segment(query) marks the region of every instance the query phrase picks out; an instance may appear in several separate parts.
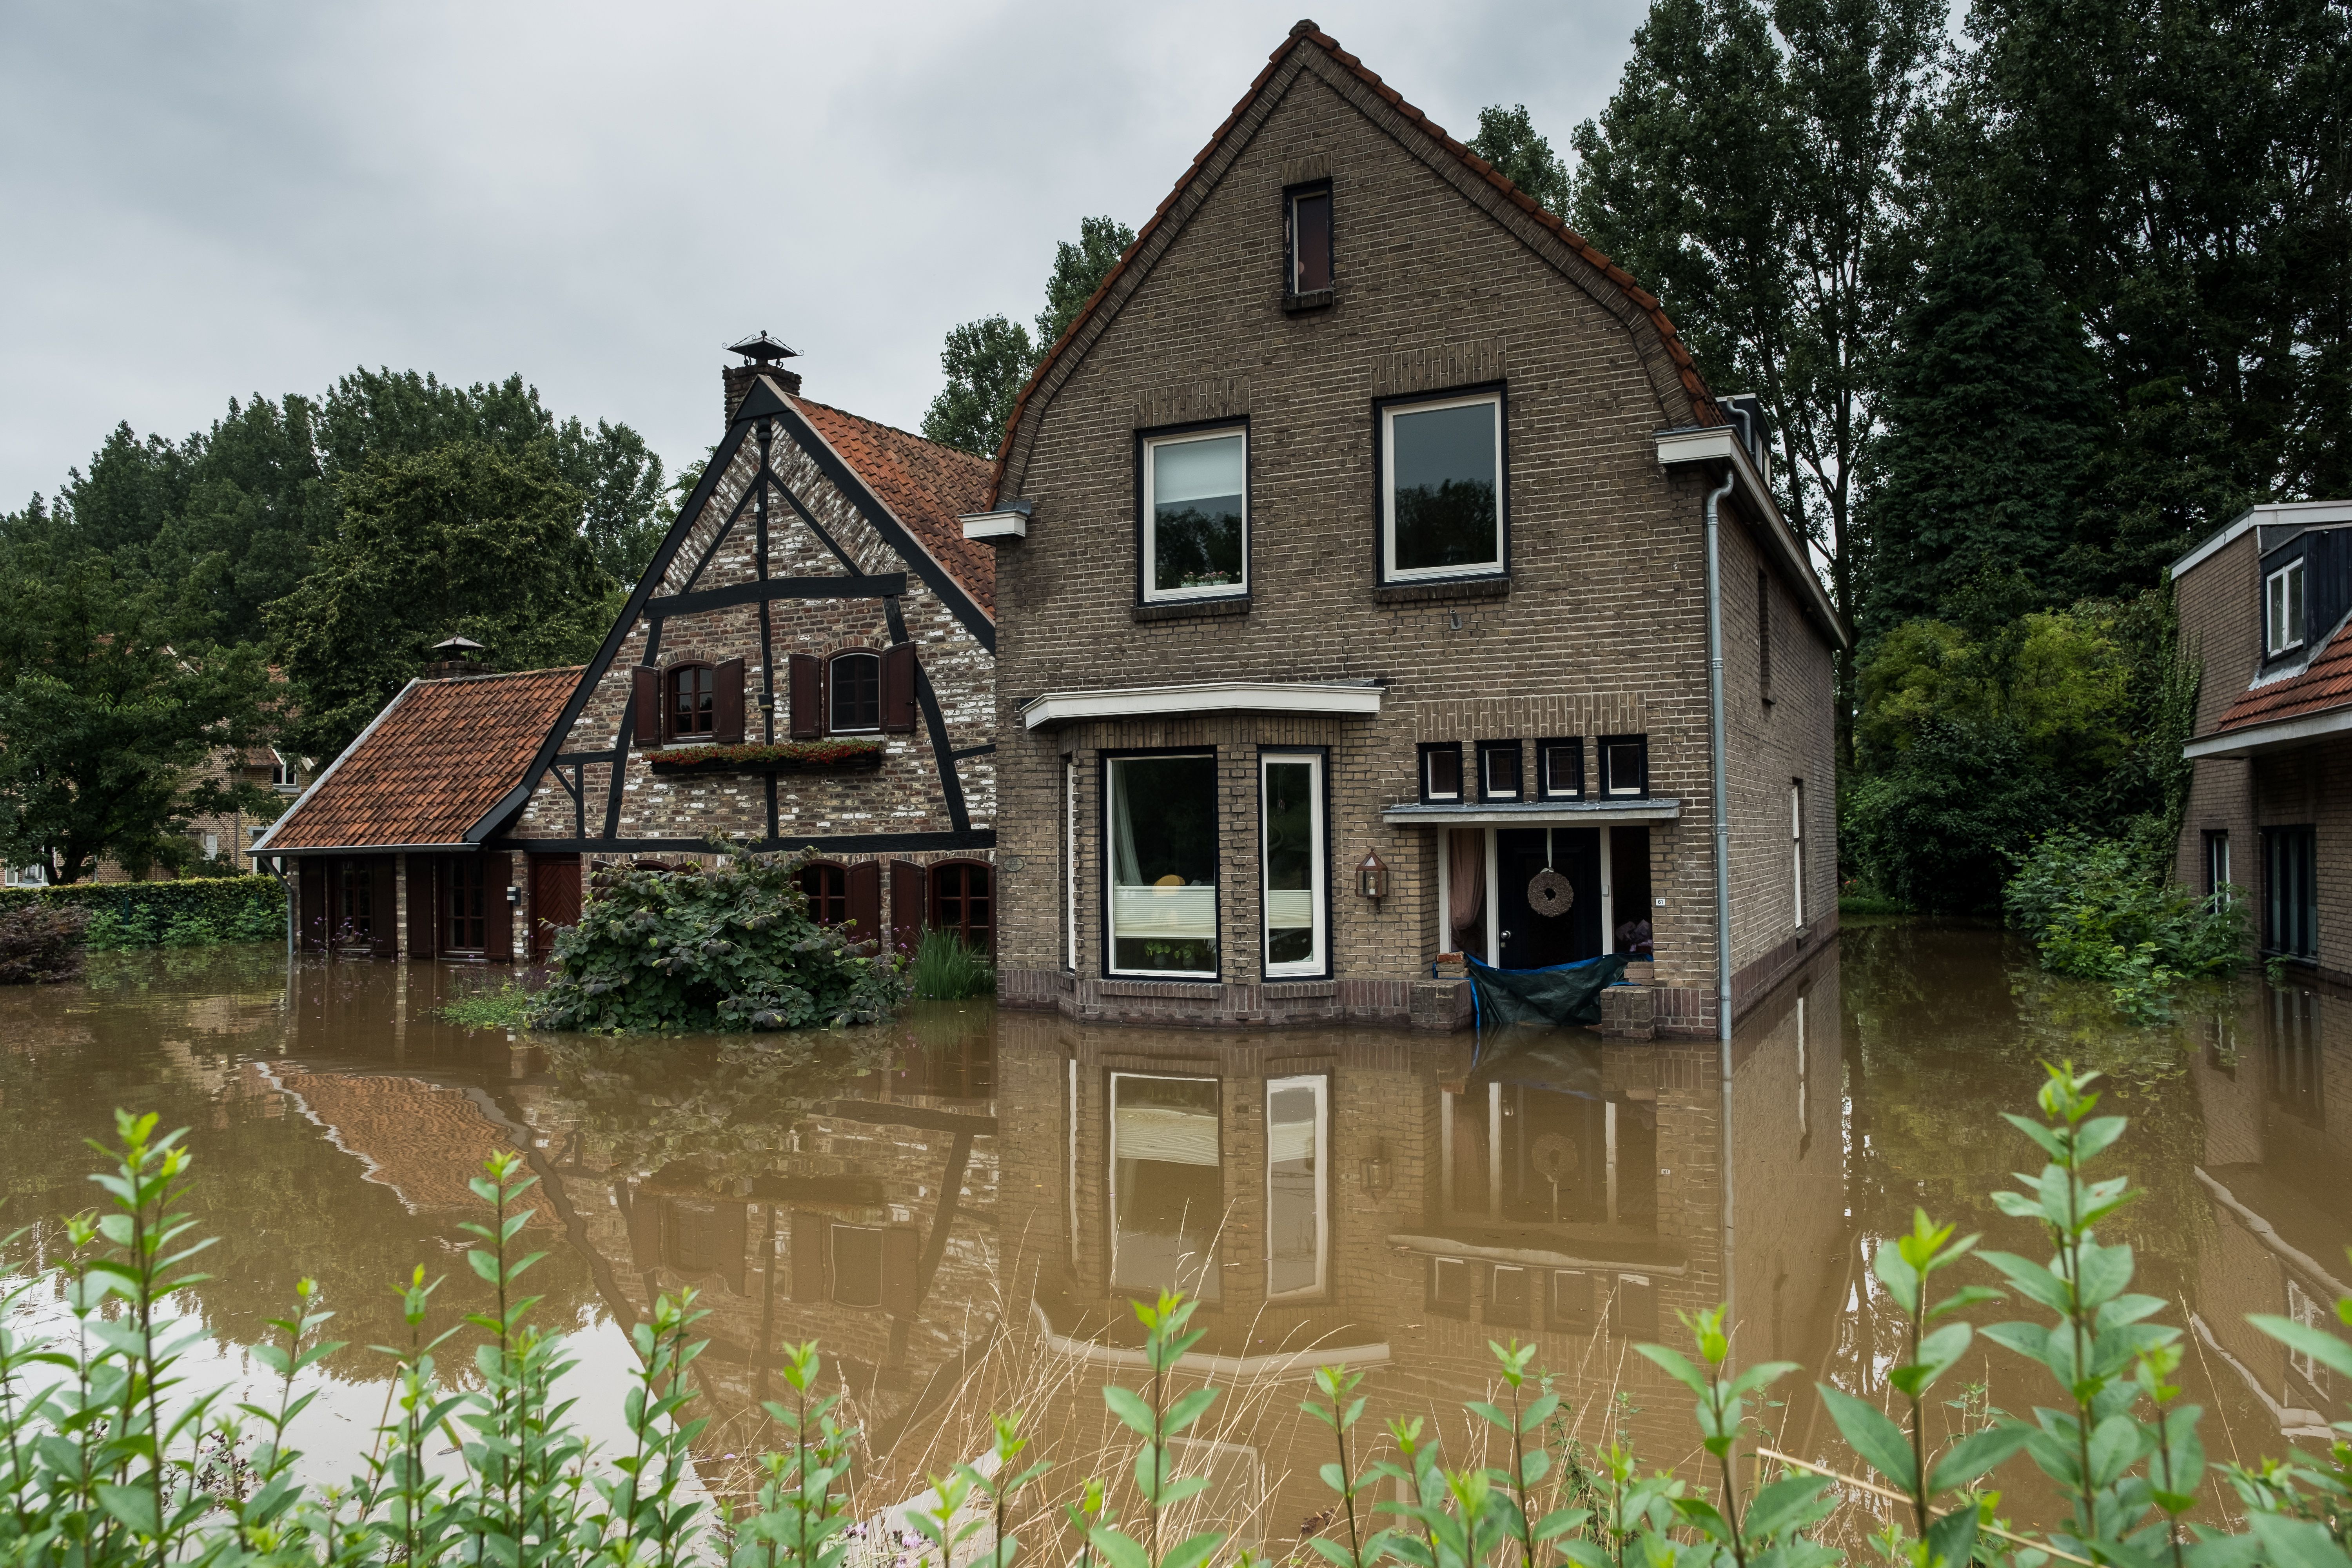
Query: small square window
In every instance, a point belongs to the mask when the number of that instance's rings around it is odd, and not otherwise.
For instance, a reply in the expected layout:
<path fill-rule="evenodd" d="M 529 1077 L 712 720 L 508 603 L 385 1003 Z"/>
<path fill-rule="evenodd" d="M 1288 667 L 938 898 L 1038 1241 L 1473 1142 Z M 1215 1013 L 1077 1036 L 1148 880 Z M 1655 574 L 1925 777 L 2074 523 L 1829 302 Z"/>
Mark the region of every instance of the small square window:
<path fill-rule="evenodd" d="M 1600 736 L 1597 744 L 1600 761 L 1601 794 L 1606 798 L 1637 798 L 1645 796 L 1649 791 L 1646 772 L 1646 736 L 1641 735 Z"/>
<path fill-rule="evenodd" d="M 1591 1332 L 1595 1326 L 1593 1275 L 1577 1271 L 1556 1270 L 1549 1277 L 1549 1326 L 1555 1331 Z"/>
<path fill-rule="evenodd" d="M 1492 1267 L 1489 1279 L 1489 1295 L 1485 1320 L 1489 1323 L 1524 1326 L 1528 1322 L 1531 1296 L 1531 1271 L 1525 1267 L 1497 1264 Z"/>
<path fill-rule="evenodd" d="M 1502 742 L 1481 742 L 1477 743 L 1479 797 L 1486 801 L 1516 801 L 1522 798 L 1522 765 L 1520 742 L 1515 741 Z"/>
<path fill-rule="evenodd" d="M 1538 745 L 1538 789 L 1541 796 L 1548 799 L 1579 799 L 1584 795 L 1582 739 L 1579 737 L 1539 741 Z"/>
<path fill-rule="evenodd" d="M 1458 1258 L 1433 1257 L 1430 1260 L 1429 1305 L 1433 1310 L 1451 1315 L 1466 1315 L 1470 1308 L 1473 1267 L 1467 1260 Z"/>
<path fill-rule="evenodd" d="M 1145 439 L 1142 451 L 1141 596 L 1147 602 L 1235 595 L 1247 592 L 1247 436 L 1243 428 L 1225 428 Z"/>
<path fill-rule="evenodd" d="M 1463 798 L 1462 753 L 1459 742 L 1423 743 L 1420 749 L 1421 796 L 1424 803 L 1443 803 L 1458 802 Z"/>
<path fill-rule="evenodd" d="M 1287 192 L 1288 293 L 1295 300 L 1328 293 L 1334 288 L 1331 187 L 1327 184 Z"/>

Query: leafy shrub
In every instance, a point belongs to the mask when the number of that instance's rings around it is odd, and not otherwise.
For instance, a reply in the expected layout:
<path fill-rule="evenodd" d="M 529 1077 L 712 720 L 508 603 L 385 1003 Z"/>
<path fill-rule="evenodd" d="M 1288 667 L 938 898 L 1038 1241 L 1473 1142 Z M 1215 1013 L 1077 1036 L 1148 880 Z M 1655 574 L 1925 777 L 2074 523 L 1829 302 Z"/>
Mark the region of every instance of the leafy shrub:
<path fill-rule="evenodd" d="M 975 950 L 952 932 L 933 928 L 923 934 L 911 957 L 910 978 L 913 995 L 925 1000 L 958 1000 L 995 994 L 996 973 L 984 953 Z"/>
<path fill-rule="evenodd" d="M 0 908 L 0 984 L 39 984 L 76 979 L 80 974 L 83 962 L 83 933 L 89 918 L 86 910 L 75 908 L 20 904 L 13 908 Z"/>
<path fill-rule="evenodd" d="M 902 960 L 847 930 L 816 924 L 796 879 L 802 858 L 740 852 L 717 869 L 608 868 L 600 872 L 578 925 L 557 935 L 550 963 L 556 974 L 527 1015 L 531 1027 L 624 1033 L 733 1031 L 873 1023 L 887 1017 L 908 996 Z"/>
<path fill-rule="evenodd" d="M 287 899 L 284 884 L 262 875 L 142 882 L 80 883 L 51 888 L 21 888 L 0 890 L 0 911 L 29 907 L 67 908 L 83 911 L 87 921 L 83 942 L 92 951 L 284 939 Z"/>
<path fill-rule="evenodd" d="M 2072 820 L 2072 804 L 2031 767 L 2021 741 L 2008 722 L 1927 720 L 1888 771 L 1856 782 L 1847 794 L 1841 839 L 1872 892 L 1923 912 L 1985 913 L 1998 910 L 2012 852 L 2057 822 Z"/>
<path fill-rule="evenodd" d="M 2134 1195 L 2128 1179 L 2088 1173 L 2126 1131 L 2070 1065 L 2049 1068 L 2035 1117 L 2007 1118 L 2045 1154 L 2042 1171 L 1993 1195 L 2001 1212 L 2041 1234 L 2049 1260 L 1990 1250 L 1916 1212 L 1910 1232 L 1879 1241 L 1871 1265 L 1895 1320 L 1886 1405 L 1819 1384 L 1824 1406 L 1874 1481 L 1762 1448 L 1773 1386 L 1799 1369 L 1789 1362 L 1732 1367 L 1723 1308 L 1682 1316 L 1696 1356 L 1656 1343 L 1634 1348 L 1690 1393 L 1704 1457 L 1682 1471 L 1643 1468 L 1623 1432 L 1598 1454 L 1553 1448 L 1565 1407 L 1527 1346 L 1494 1344 L 1498 1386 L 1468 1407 L 1472 1445 L 1498 1463 L 1451 1468 L 1423 1418 L 1391 1417 L 1381 1462 L 1363 1465 L 1361 1373 L 1323 1365 L 1304 1407 L 1330 1435 L 1323 1478 L 1337 1496 L 1307 1545 L 1330 1568 L 1828 1568 L 1852 1560 L 1815 1538 L 1843 1482 L 1895 1503 L 1872 1543 L 1881 1564 L 2084 1563 L 2134 1568 L 2352 1568 L 2352 1418 L 2336 1424 L 2333 1452 L 2246 1467 L 2207 1460 L 2197 1406 L 2179 1404 L 2182 1330 L 2158 1321 L 2165 1301 L 2133 1290 L 2134 1250 L 2097 1233 Z M 567 1341 L 530 1321 L 528 1176 L 520 1152 L 500 1151 L 469 1184 L 484 1206 L 467 1258 L 488 1299 L 466 1318 L 487 1340 L 458 1380 L 442 1372 L 429 1322 L 453 1318 L 421 1266 L 400 1286 L 408 1342 L 385 1348 L 394 1383 L 379 1426 L 346 1485 L 314 1489 L 295 1479 L 296 1378 L 338 1351 L 309 1279 L 254 1355 L 278 1386 L 232 1408 L 181 1364 L 204 1338 L 156 1310 L 189 1277 L 188 1151 L 150 1116 L 119 1113 L 103 1210 L 68 1221 L 66 1262 L 9 1283 L 0 1310 L 0 1561 L 122 1568 L 134 1564 L 577 1564 L 589 1568 L 842 1568 L 856 1535 L 848 1474 L 861 1436 L 842 1424 L 815 1342 L 782 1347 L 782 1399 L 762 1403 L 784 1446 L 759 1459 L 749 1503 L 714 1514 L 693 1499 L 698 1296 L 687 1287 L 632 1328 L 623 1444 L 593 1451 L 556 1384 L 575 1365 Z M 1059 1512 L 1071 1538 L 1026 1555 L 1090 1568 L 1204 1568 L 1231 1561 L 1221 1533 L 1167 1541 L 1166 1512 L 1210 1484 L 1178 1473 L 1184 1444 L 1221 1391 L 1186 1387 L 1194 1303 L 1167 1291 L 1132 1306 L 1142 1331 L 1139 1387 L 1105 1386 L 1103 1401 L 1128 1436 Z M 1013 1567 L 1024 1550 L 1011 1526 L 1055 1521 L 1028 1492 L 1050 1469 L 1014 1413 L 995 1417 L 993 1453 L 950 1470 L 908 1512 L 914 1562 Z M 1945 1441 L 1927 1415 L 1935 1384 L 1975 1359 L 1978 1338 L 2049 1374 L 2029 1418 L 1992 1410 Z M 2066 1517 L 2043 1538 L 2017 1530 L 1995 1512 L 2023 1456 Z M 2351 1381 L 2352 1344 L 2315 1323 L 2255 1314 L 2257 1329 Z M 2191 1509 L 2218 1521 L 2208 1474 L 2219 1470 L 2250 1533 L 2183 1524 Z M 2032 1304 L 2033 1319 L 1975 1326 L 1969 1310 L 2003 1300 Z M 2008 1287 L 1938 1282 L 1967 1265 Z M 74 1323 L 54 1335 L 39 1325 L 55 1302 Z"/>
<path fill-rule="evenodd" d="M 482 990 L 457 996 L 437 1010 L 439 1018 L 467 1028 L 518 1029 L 528 1027 L 528 1016 L 536 999 L 533 994 L 510 980 L 497 988 Z"/>
<path fill-rule="evenodd" d="M 2119 1008 L 2147 1022 L 2169 1016 L 2165 993 L 2181 979 L 2230 973 L 2243 963 L 2249 934 L 2242 897 L 2205 900 L 2167 878 L 2160 822 L 2150 820 L 2122 837 L 2095 839 L 2078 832 L 2049 833 L 2021 858 L 2003 896 L 2009 921 L 2034 940 L 2042 967 L 2053 973 L 2107 982 Z"/>

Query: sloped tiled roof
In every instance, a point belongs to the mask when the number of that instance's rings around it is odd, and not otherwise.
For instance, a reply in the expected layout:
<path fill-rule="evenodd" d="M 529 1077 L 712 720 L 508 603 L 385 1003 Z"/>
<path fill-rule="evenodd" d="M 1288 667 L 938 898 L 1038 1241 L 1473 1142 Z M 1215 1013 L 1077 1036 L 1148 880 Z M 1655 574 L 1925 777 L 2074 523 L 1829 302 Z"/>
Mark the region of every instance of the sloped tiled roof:
<path fill-rule="evenodd" d="M 986 544 L 963 538 L 959 516 L 987 510 L 992 480 L 992 462 L 915 435 L 796 396 L 793 401 L 820 434 L 993 620 L 993 551 Z"/>
<path fill-rule="evenodd" d="M 267 850 L 457 844 L 517 784 L 582 676 L 576 668 L 414 682 L 380 714 L 372 728 L 311 786 L 257 847 Z"/>
<path fill-rule="evenodd" d="M 1521 210 L 1543 225 L 1619 289 L 1653 323 L 1685 391 L 1692 396 L 1698 424 L 1719 425 L 1724 419 L 1678 332 L 1657 299 L 1596 247 L 1475 153 L 1454 139 L 1310 21 L 1301 21 L 1271 54 L 1268 62 L 1160 204 L 1119 259 L 1036 366 L 1019 395 L 996 455 L 1000 466 L 1008 458 L 1028 402 L 1053 366 L 1175 207 L 1192 184 L 1213 161 L 1294 47 L 1319 47 L 1333 62 L 1360 79 L 1402 117 L 1454 155 Z"/>
<path fill-rule="evenodd" d="M 2352 635 L 2341 628 L 2300 674 L 2254 687 L 2239 697 L 2215 724 L 2214 734 L 2225 733 L 2352 707 Z"/>

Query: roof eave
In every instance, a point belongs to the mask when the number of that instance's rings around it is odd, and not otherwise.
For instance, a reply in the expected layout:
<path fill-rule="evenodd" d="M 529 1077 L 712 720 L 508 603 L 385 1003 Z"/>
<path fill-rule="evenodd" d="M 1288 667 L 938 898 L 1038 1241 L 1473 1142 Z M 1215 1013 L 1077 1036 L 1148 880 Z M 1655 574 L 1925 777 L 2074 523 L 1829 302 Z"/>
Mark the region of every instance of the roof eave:
<path fill-rule="evenodd" d="M 247 852 L 249 857 L 273 851 L 272 840 L 279 827 L 293 818 L 316 794 L 423 682 L 420 678 L 412 678 L 312 783 Z"/>
<path fill-rule="evenodd" d="M 1668 468 L 1700 462 L 1727 464 L 1738 481 L 1738 494 L 1743 505 L 1762 521 L 1761 533 L 1769 542 L 1784 567 L 1795 577 L 1814 617 L 1842 651 L 1852 651 L 1854 640 L 1812 567 L 1805 544 L 1795 534 L 1768 485 L 1732 429 L 1728 426 L 1682 427 L 1658 431 L 1654 437 L 1660 464 Z"/>
<path fill-rule="evenodd" d="M 2245 759 L 2258 753 L 2346 733 L 2352 733 L 2352 701 L 2342 706 L 2192 740 L 2183 749 L 2184 759 Z"/>

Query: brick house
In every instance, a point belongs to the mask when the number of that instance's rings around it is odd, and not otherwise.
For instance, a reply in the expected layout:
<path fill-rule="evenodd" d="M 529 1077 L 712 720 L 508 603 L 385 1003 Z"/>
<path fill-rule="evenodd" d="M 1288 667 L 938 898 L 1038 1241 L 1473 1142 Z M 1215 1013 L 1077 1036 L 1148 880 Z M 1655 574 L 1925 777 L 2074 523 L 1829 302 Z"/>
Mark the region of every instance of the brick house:
<path fill-rule="evenodd" d="M 2175 563 L 2171 570 L 2182 643 L 2201 667 L 2194 733 L 2185 748 L 2193 773 L 2175 864 L 2179 879 L 2209 894 L 2232 885 L 2251 898 L 2260 951 L 2339 981 L 2352 981 L 2352 501 L 2290 503 L 2256 507 Z"/>
<path fill-rule="evenodd" d="M 993 943 L 993 558 L 963 538 L 956 519 L 985 502 L 986 462 L 802 397 L 784 347 L 762 336 L 738 346 L 747 363 L 726 372 L 727 432 L 603 645 L 585 668 L 488 676 L 459 647 L 398 696 L 255 847 L 256 857 L 298 868 L 302 940 L 399 956 L 502 960 L 539 954 L 580 910 L 583 860 L 709 859 L 721 841 L 817 852 L 803 879 L 819 917 L 910 944 L 926 927 L 945 927 L 982 948 Z"/>
<path fill-rule="evenodd" d="M 1629 1030 L 1716 1035 L 1836 931 L 1832 656 L 1846 634 L 1771 492 L 1760 409 L 1711 395 L 1654 299 L 1307 22 L 1296 28 L 1028 384 L 1006 437 L 991 505 L 964 524 L 998 549 L 1003 893 L 999 997 L 1084 1018 L 1216 1025 L 1352 1020 L 1450 1027 L 1468 1021 L 1461 983 L 1432 980 L 1438 955 L 1464 950 L 1507 967 L 1536 967 L 1631 949 L 1639 989 L 1612 993 L 1612 1020 Z M 1719 709 L 1710 704 L 1710 651 L 1721 661 Z"/>

